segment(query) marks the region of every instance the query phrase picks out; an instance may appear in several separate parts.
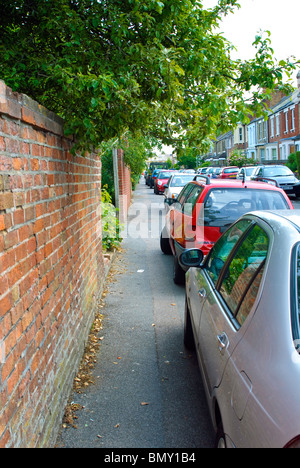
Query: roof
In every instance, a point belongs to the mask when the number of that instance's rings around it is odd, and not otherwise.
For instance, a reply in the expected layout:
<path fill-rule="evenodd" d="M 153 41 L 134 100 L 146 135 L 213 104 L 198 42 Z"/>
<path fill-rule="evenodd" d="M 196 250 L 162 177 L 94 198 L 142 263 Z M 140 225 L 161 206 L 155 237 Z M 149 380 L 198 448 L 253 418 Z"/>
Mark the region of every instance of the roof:
<path fill-rule="evenodd" d="M 204 180 L 193 181 L 194 184 L 203 185 L 203 184 L 209 186 L 209 188 L 245 188 L 265 190 L 276 190 L 282 192 L 282 189 L 279 188 L 265 182 L 253 181 L 252 180 L 243 182 L 242 180 L 236 179 L 210 179 L 206 177 L 201 176 Z M 206 182 L 205 179 L 209 179 L 209 183 Z"/>
<path fill-rule="evenodd" d="M 291 209 L 289 210 L 264 211 L 254 211 L 247 214 L 250 215 L 256 216 L 264 220 L 270 224 L 274 224 L 274 223 L 282 225 L 284 220 L 288 223 L 298 231 L 300 231 L 300 210 L 295 210 Z"/>

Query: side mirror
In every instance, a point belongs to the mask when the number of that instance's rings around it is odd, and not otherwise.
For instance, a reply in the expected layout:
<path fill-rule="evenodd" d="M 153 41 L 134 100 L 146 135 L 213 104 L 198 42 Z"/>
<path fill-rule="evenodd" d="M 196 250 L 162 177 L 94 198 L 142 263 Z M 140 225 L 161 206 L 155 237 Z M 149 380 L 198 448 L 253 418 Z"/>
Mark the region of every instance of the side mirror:
<path fill-rule="evenodd" d="M 170 206 L 176 203 L 177 202 L 177 198 L 173 199 L 167 199 L 169 200 L 168 203 Z"/>
<path fill-rule="evenodd" d="M 204 257 L 204 255 L 202 251 L 198 249 L 188 249 L 180 255 L 179 260 L 179 262 L 182 266 L 190 268 L 193 267 L 200 267 L 203 261 Z"/>
<path fill-rule="evenodd" d="M 163 187 L 163 188 L 167 189 L 168 188 L 168 184 L 164 184 Z"/>

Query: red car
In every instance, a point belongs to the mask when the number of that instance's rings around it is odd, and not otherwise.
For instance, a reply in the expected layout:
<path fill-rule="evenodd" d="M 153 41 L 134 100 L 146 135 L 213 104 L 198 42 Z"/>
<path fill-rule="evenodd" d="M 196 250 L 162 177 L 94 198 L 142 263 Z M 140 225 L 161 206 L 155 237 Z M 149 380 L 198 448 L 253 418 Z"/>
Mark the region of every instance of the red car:
<path fill-rule="evenodd" d="M 236 179 L 239 171 L 239 168 L 235 166 L 229 166 L 227 167 L 223 167 L 217 177 L 217 178 L 226 179 L 230 178 L 231 179 Z"/>
<path fill-rule="evenodd" d="M 222 234 L 242 215 L 251 211 L 293 209 L 293 205 L 283 190 L 267 183 L 250 181 L 244 182 L 237 180 L 221 180 L 198 176 L 194 180 L 186 185 L 171 208 L 166 217 L 166 224 L 162 231 L 160 243 L 161 249 L 164 254 L 174 254 L 174 282 L 179 285 L 185 282 L 185 271 L 179 263 L 178 259 L 182 252 L 191 248 L 199 248 L 206 255 Z"/>
<path fill-rule="evenodd" d="M 163 170 L 165 171 L 161 171 L 158 175 L 157 178 L 154 179 L 154 192 L 155 194 L 159 194 L 164 193 L 165 188 L 164 185 L 168 183 L 170 177 L 174 171 L 169 171 Z"/>

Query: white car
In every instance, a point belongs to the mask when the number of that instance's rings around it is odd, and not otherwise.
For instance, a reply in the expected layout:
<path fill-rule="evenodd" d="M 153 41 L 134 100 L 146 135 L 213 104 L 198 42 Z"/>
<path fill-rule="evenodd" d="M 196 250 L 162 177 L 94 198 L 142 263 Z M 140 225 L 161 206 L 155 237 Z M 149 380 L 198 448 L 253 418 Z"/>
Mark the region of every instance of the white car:
<path fill-rule="evenodd" d="M 195 173 L 191 174 L 189 173 L 173 173 L 168 182 L 165 186 L 164 196 L 164 200 L 165 208 L 168 213 L 171 205 L 176 201 L 177 197 L 182 190 L 185 185 L 193 180 L 195 176 Z"/>
<path fill-rule="evenodd" d="M 237 177 L 237 179 L 241 179 L 246 181 L 251 180 L 251 177 L 254 173 L 257 167 L 255 166 L 245 166 L 247 167 L 242 167 L 239 171 Z"/>
<path fill-rule="evenodd" d="M 216 432 L 216 446 L 220 448 L 300 448 L 300 354 L 300 212 L 291 211 L 259 211 L 246 214 L 227 230 L 211 250 L 203 262 L 203 253 L 196 249 L 187 250 L 179 258 L 180 263 L 190 268 L 186 276 L 186 303 L 184 340 L 187 347 L 196 351 L 212 418 Z"/>

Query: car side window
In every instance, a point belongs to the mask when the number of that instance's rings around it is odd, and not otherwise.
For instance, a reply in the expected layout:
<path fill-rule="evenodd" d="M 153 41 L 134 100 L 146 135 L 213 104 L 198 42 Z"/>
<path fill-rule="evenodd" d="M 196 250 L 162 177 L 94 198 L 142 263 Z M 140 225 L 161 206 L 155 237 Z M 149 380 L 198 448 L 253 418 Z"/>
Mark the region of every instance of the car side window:
<path fill-rule="evenodd" d="M 206 265 L 206 270 L 209 276 L 215 285 L 216 285 L 220 274 L 226 261 L 230 254 L 232 250 L 237 243 L 241 237 L 250 226 L 252 224 L 251 220 L 245 219 L 238 222 L 231 227 L 226 232 L 218 241 L 213 248 L 210 253 Z"/>
<path fill-rule="evenodd" d="M 189 194 L 193 187 L 193 185 L 191 184 L 187 184 L 180 193 L 176 202 L 182 206 Z"/>
<path fill-rule="evenodd" d="M 198 199 L 200 195 L 204 188 L 203 186 L 199 186 L 195 185 L 192 190 L 188 195 L 184 203 L 184 214 L 189 215 L 187 216 L 192 216 L 193 210 Z"/>
<path fill-rule="evenodd" d="M 227 305 L 231 313 L 240 326 L 244 323 L 254 304 L 259 288 L 263 273 L 264 267 L 268 252 L 269 244 L 269 238 L 266 232 L 260 226 L 255 225 L 250 231 L 239 247 L 223 275 L 223 280 L 220 289 L 220 294 Z"/>

